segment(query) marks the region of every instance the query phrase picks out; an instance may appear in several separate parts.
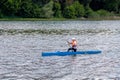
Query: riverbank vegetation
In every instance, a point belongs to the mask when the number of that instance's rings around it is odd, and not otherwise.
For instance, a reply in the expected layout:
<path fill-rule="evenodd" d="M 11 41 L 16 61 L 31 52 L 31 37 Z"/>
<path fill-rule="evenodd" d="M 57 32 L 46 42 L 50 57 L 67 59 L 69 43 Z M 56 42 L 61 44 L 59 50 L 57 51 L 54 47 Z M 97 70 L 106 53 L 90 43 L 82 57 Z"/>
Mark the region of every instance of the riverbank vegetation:
<path fill-rule="evenodd" d="M 0 3 L 0 16 L 1 20 L 18 19 L 23 20 L 25 17 L 26 19 L 27 20 L 31 18 L 31 20 L 40 20 L 51 19 L 55 20 L 60 19 L 64 20 L 65 19 L 103 19 L 101 18 L 108 19 L 120 19 L 120 0 L 1 0 Z"/>

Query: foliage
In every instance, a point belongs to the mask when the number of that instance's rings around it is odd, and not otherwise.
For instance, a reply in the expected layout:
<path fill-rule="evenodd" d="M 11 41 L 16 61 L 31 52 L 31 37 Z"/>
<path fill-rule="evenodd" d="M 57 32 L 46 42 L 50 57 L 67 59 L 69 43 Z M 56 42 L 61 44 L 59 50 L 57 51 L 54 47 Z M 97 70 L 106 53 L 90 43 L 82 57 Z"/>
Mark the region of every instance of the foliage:
<path fill-rule="evenodd" d="M 78 0 L 85 6 L 89 6 L 92 0 Z"/>
<path fill-rule="evenodd" d="M 51 17 L 60 18 L 62 17 L 67 18 L 77 18 L 84 17 L 88 18 L 104 16 L 109 16 L 114 15 L 110 13 L 113 13 L 119 16 L 120 12 L 120 0 L 1 0 L 0 3 L 0 17 L 17 17 L 34 18 L 53 18 Z"/>
<path fill-rule="evenodd" d="M 99 14 L 98 14 L 91 9 L 90 7 L 86 7 L 85 10 L 86 10 L 85 13 L 85 17 L 90 18 L 98 18 L 99 16 Z"/>
<path fill-rule="evenodd" d="M 53 10 L 54 12 L 54 17 L 60 18 L 61 16 L 62 18 L 61 9 L 60 3 L 56 2 L 54 2 Z"/>
<path fill-rule="evenodd" d="M 17 14 L 18 16 L 27 17 L 33 17 L 33 8 L 34 10 L 32 2 L 29 0 L 28 1 L 26 0 L 24 1 L 23 1 L 20 7 L 20 9 Z"/>
<path fill-rule="evenodd" d="M 29 17 L 33 18 L 36 17 L 40 17 L 40 15 L 41 9 L 35 4 L 30 1 L 32 0 L 24 0 L 26 1 L 22 2 L 21 7 L 17 14 L 18 16 L 25 17 L 29 18 Z"/>
<path fill-rule="evenodd" d="M 64 10 L 63 16 L 66 18 L 75 18 L 76 17 L 75 14 L 75 8 L 71 5 L 72 6 L 67 6 Z"/>
<path fill-rule="evenodd" d="M 119 12 L 120 2 L 120 0 L 105 0 L 105 6 L 104 7 L 105 9 L 110 11 L 110 12 L 114 11 L 115 12 Z"/>
<path fill-rule="evenodd" d="M 75 8 L 75 13 L 76 17 L 83 17 L 85 14 L 85 10 L 83 6 L 84 5 L 82 5 L 77 1 L 73 3 L 73 7 Z"/>
<path fill-rule="evenodd" d="M 52 11 L 53 7 L 53 1 L 50 1 L 49 3 L 42 7 L 41 12 L 42 13 L 40 13 L 42 18 L 49 18 L 53 17 L 53 9 Z"/>
<path fill-rule="evenodd" d="M 3 16 L 2 12 L 1 11 L 0 9 L 0 18 L 4 17 Z"/>
<path fill-rule="evenodd" d="M 19 10 L 20 6 L 21 0 L 7 0 L 4 4 L 3 2 L 2 10 L 4 14 L 10 16 L 14 16 L 17 11 Z"/>
<path fill-rule="evenodd" d="M 70 18 L 83 17 L 85 14 L 85 10 L 83 6 L 84 5 L 82 5 L 77 1 L 75 1 L 72 5 L 68 6 L 64 9 L 64 17 L 66 18 Z"/>
<path fill-rule="evenodd" d="M 46 4 L 50 2 L 50 0 L 32 0 L 33 2 L 34 3 L 41 7 L 42 7 Z"/>
<path fill-rule="evenodd" d="M 97 12 L 100 16 L 104 17 L 108 16 L 112 16 L 113 15 L 109 12 L 105 10 L 101 10 L 103 9 L 97 11 Z"/>

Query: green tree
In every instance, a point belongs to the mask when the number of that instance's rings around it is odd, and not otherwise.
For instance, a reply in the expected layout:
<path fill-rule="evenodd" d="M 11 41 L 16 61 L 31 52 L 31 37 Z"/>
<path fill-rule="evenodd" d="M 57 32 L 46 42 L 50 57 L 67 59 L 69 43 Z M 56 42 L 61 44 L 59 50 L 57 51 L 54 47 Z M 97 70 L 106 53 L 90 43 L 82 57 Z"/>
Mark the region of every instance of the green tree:
<path fill-rule="evenodd" d="M 85 17 L 88 18 L 98 18 L 99 16 L 99 14 L 98 14 L 91 9 L 91 8 L 87 6 L 86 8 L 85 6 Z"/>
<path fill-rule="evenodd" d="M 66 18 L 76 18 L 75 13 L 75 8 L 71 5 L 72 6 L 67 6 L 64 10 L 63 16 Z"/>
<path fill-rule="evenodd" d="M 32 0 L 33 2 L 41 7 L 42 7 L 46 4 L 50 2 L 52 0 Z"/>
<path fill-rule="evenodd" d="M 54 12 L 54 17 L 58 17 L 56 18 L 62 17 L 61 12 L 61 6 L 59 2 L 54 2 L 53 10 Z"/>
<path fill-rule="evenodd" d="M 21 5 L 21 7 L 17 14 L 18 16 L 25 17 L 29 17 L 27 18 L 31 17 L 29 18 L 36 17 L 40 17 L 40 15 L 41 9 L 35 4 L 31 2 L 33 1 L 29 0 L 24 0 Z"/>
<path fill-rule="evenodd" d="M 109 12 L 105 10 L 101 10 L 103 9 L 97 11 L 97 13 L 102 17 L 112 16 L 113 15 Z"/>
<path fill-rule="evenodd" d="M 105 4 L 104 7 L 105 9 L 110 11 L 111 13 L 113 11 L 117 13 L 119 12 L 120 2 L 120 0 L 105 0 Z"/>
<path fill-rule="evenodd" d="M 84 5 L 82 5 L 77 1 L 76 0 L 73 4 L 73 6 L 75 9 L 75 13 L 76 17 L 83 17 L 85 14 L 85 10 L 83 6 Z"/>
<path fill-rule="evenodd" d="M 92 0 L 79 0 L 79 2 L 83 4 L 85 6 L 89 6 Z"/>
<path fill-rule="evenodd" d="M 16 12 L 20 9 L 20 6 L 21 0 L 7 0 L 7 1 L 3 3 L 2 10 L 4 14 L 9 16 L 11 16 L 9 15 L 14 16 Z"/>
<path fill-rule="evenodd" d="M 0 9 L 0 18 L 4 17 L 3 16 L 3 14 Z"/>
<path fill-rule="evenodd" d="M 53 17 L 53 12 L 54 14 L 53 9 L 53 1 L 51 0 L 48 4 L 44 5 L 41 10 L 41 14 L 40 12 L 42 18 L 49 18 Z"/>
<path fill-rule="evenodd" d="M 30 0 L 26 1 L 28 0 L 26 0 L 22 2 L 20 10 L 18 12 L 18 16 L 25 17 L 31 17 L 32 13 L 31 15 L 32 9 L 32 4 Z"/>
<path fill-rule="evenodd" d="M 31 15 L 31 17 L 38 18 L 42 17 L 41 16 L 40 12 L 41 14 L 41 9 L 38 5 L 33 3 L 33 6 L 31 10 L 32 10 Z"/>

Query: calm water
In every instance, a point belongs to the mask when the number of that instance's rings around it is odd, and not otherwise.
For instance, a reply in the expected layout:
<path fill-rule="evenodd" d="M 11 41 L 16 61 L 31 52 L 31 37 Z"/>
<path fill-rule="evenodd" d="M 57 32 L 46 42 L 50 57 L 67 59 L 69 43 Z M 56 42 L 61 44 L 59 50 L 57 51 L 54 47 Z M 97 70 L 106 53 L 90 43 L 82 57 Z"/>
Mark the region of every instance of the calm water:
<path fill-rule="evenodd" d="M 105 80 L 120 80 L 120 27 L 120 22 L 119 20 L 117 21 L 1 21 L 0 24 L 0 80 L 100 80 L 98 79 Z M 92 55 L 78 55 L 75 57 L 69 56 L 65 56 L 63 57 L 59 56 L 43 57 L 41 56 L 41 52 L 48 51 L 66 51 L 69 47 L 67 43 L 65 42 L 68 40 L 73 37 L 77 38 L 78 42 L 78 50 L 102 50 L 102 54 Z M 11 35 L 13 34 L 9 34 L 9 30 L 30 30 L 28 29 L 33 30 L 45 29 L 48 30 L 68 30 L 68 32 L 64 34 L 50 34 L 42 33 L 44 34 L 38 33 L 36 34 L 35 32 L 30 34 L 22 33 Z M 82 32 L 78 34 L 79 31 Z M 77 33 L 75 32 L 77 29 Z"/>

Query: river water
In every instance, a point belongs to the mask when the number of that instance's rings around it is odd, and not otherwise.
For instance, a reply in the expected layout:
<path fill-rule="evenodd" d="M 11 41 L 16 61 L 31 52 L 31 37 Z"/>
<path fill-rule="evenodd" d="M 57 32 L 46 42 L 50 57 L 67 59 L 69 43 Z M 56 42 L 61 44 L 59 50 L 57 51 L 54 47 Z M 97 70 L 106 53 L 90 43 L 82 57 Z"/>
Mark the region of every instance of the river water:
<path fill-rule="evenodd" d="M 114 21 L 0 21 L 0 80 L 120 80 L 120 41 L 119 43 L 120 37 L 120 23 L 119 19 Z M 78 50 L 101 50 L 102 52 L 101 54 L 87 55 L 77 55 L 76 57 L 70 56 L 60 56 L 42 57 L 41 54 L 42 52 L 53 51 L 66 51 L 69 47 L 66 41 L 72 38 L 73 37 L 77 38 L 78 44 Z M 43 31 L 45 30 L 46 32 Z"/>

